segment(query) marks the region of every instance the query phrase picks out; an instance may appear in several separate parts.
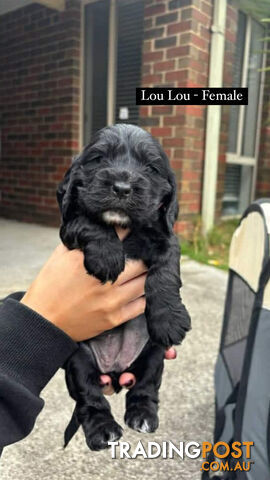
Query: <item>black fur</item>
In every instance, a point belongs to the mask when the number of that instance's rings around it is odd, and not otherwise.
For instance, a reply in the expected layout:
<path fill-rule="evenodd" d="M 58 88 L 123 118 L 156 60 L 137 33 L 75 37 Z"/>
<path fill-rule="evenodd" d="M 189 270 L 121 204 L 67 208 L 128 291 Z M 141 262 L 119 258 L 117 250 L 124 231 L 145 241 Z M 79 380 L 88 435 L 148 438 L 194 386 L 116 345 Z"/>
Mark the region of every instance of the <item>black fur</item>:
<path fill-rule="evenodd" d="M 180 251 L 177 237 L 173 233 L 173 226 L 178 214 L 178 205 L 175 178 L 170 168 L 168 159 L 158 142 L 146 131 L 131 125 L 115 125 L 101 130 L 94 136 L 93 140 L 75 160 L 59 187 L 57 195 L 62 215 L 62 223 L 60 233 L 63 243 L 70 249 L 79 248 L 83 251 L 86 270 L 102 282 L 115 281 L 124 268 L 125 258 L 142 259 L 148 268 L 145 290 L 146 306 L 145 312 L 150 339 L 143 351 L 127 371 L 133 372 L 137 380 L 136 385 L 127 393 L 125 421 L 127 425 L 136 430 L 153 431 L 158 427 L 158 392 L 162 377 L 164 349 L 169 346 L 181 343 L 190 326 L 190 318 L 180 298 L 179 291 L 181 285 L 179 265 Z M 100 373 L 91 350 L 82 342 L 79 350 L 66 365 L 66 379 L 70 394 L 76 402 L 76 407 L 65 437 L 66 445 L 81 423 L 84 430 L 88 446 L 94 451 L 107 447 L 108 440 L 120 439 L 122 430 L 112 417 L 109 404 L 102 394 L 99 384 Z M 128 217 L 128 225 L 131 231 L 122 243 L 118 238 L 113 225 L 107 225 L 102 214 L 108 210 L 125 213 Z M 115 390 L 119 392 L 118 373 L 109 371 Z M 118 187 L 123 189 L 122 194 L 118 195 Z"/>

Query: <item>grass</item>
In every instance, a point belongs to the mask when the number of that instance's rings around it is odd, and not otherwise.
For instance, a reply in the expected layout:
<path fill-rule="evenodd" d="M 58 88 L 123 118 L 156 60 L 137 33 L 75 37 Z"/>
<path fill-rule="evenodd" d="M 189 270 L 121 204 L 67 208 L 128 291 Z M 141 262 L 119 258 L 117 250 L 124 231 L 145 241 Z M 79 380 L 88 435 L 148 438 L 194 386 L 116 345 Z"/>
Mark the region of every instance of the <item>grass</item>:
<path fill-rule="evenodd" d="M 192 238 L 188 241 L 184 240 L 181 243 L 181 249 L 182 255 L 186 255 L 199 262 L 206 264 L 213 265 L 224 270 L 228 270 L 228 265 L 229 249 L 232 236 L 239 222 L 237 219 L 233 219 L 221 222 L 213 227 L 213 228 L 205 238 L 201 232 L 201 223 L 200 219 L 197 219 L 194 225 Z"/>

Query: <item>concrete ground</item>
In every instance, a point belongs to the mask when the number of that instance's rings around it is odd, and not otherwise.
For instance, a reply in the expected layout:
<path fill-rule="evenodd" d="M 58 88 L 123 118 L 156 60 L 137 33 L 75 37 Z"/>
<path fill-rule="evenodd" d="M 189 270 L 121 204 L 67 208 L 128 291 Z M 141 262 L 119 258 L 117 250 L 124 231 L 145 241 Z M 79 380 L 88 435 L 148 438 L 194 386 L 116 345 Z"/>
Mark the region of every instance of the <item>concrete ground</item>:
<path fill-rule="evenodd" d="M 177 361 L 167 361 L 160 394 L 160 426 L 157 433 L 144 435 L 125 428 L 122 440 L 130 442 L 133 451 L 140 439 L 146 447 L 148 441 L 165 442 L 212 441 L 214 414 L 213 370 L 218 348 L 223 309 L 227 274 L 212 267 L 204 266 L 187 259 L 182 259 L 183 299 L 191 314 L 193 328 L 178 351 Z M 62 371 L 59 371 L 42 393 L 46 404 L 37 421 L 34 429 L 30 436 L 19 443 L 5 449 L 0 466 L 0 480 L 101 480 L 107 478 L 114 480 L 124 478 L 131 480 L 165 479 L 170 480 L 200 480 L 201 459 L 193 460 L 188 458 L 183 461 L 178 456 L 174 459 L 112 459 L 110 450 L 96 453 L 89 451 L 85 444 L 82 432 L 78 432 L 66 450 L 62 450 L 64 430 L 69 420 L 73 407 L 73 403 L 67 394 Z M 0 220 L 0 298 L 13 291 L 26 289 L 33 278 L 58 242 L 58 233 L 56 229 L 4 220 Z M 111 398 L 110 402 L 117 421 L 123 426 L 124 402 L 124 392 Z"/>

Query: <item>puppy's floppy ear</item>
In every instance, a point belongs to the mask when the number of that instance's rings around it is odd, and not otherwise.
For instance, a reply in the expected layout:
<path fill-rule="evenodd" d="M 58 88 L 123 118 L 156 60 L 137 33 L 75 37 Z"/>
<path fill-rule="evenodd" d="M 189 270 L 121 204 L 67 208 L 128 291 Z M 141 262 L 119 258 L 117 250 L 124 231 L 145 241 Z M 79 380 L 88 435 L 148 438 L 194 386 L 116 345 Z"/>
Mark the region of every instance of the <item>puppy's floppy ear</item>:
<path fill-rule="evenodd" d="M 81 167 L 78 163 L 74 163 L 69 169 L 66 173 L 63 180 L 59 185 L 57 191 L 57 198 L 62 216 L 63 221 L 69 220 L 76 214 L 77 208 L 77 200 L 78 186 L 82 185 L 81 175 L 80 174 Z"/>
<path fill-rule="evenodd" d="M 171 171 L 168 179 L 171 186 L 171 192 L 165 197 L 163 206 L 164 218 L 165 223 L 168 233 L 172 233 L 174 224 L 177 219 L 178 215 L 179 209 L 177 194 L 176 181 L 175 176 Z"/>

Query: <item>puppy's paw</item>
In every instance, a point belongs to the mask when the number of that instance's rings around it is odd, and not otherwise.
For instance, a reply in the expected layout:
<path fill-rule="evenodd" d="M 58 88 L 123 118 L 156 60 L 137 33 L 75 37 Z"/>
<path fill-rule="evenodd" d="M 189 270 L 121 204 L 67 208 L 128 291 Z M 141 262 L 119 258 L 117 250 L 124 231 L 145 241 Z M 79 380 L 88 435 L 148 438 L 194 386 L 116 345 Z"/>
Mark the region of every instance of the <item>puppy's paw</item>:
<path fill-rule="evenodd" d="M 113 420 L 107 420 L 106 422 L 98 425 L 93 432 L 86 434 L 86 440 L 88 447 L 92 450 L 96 451 L 104 449 L 109 448 L 108 442 L 118 441 L 121 438 L 123 431 L 120 425 Z"/>
<path fill-rule="evenodd" d="M 127 426 L 139 432 L 144 433 L 152 433 L 158 428 L 159 422 L 158 416 L 156 411 L 153 408 L 140 404 L 131 407 L 126 411 L 125 416 L 125 422 Z"/>
<path fill-rule="evenodd" d="M 108 281 L 115 282 L 120 274 L 125 268 L 125 260 L 124 253 L 122 249 L 116 250 L 115 249 L 103 246 L 103 247 L 94 249 L 90 248 L 84 249 L 84 265 L 86 269 L 89 274 L 94 276 L 99 279 L 102 283 L 106 283 Z"/>
<path fill-rule="evenodd" d="M 190 317 L 184 305 L 181 303 L 175 308 L 164 308 L 156 310 L 152 307 L 150 311 L 147 307 L 145 312 L 147 320 L 149 335 L 153 342 L 166 348 L 171 346 L 180 344 L 184 338 L 187 332 L 191 327 Z"/>

